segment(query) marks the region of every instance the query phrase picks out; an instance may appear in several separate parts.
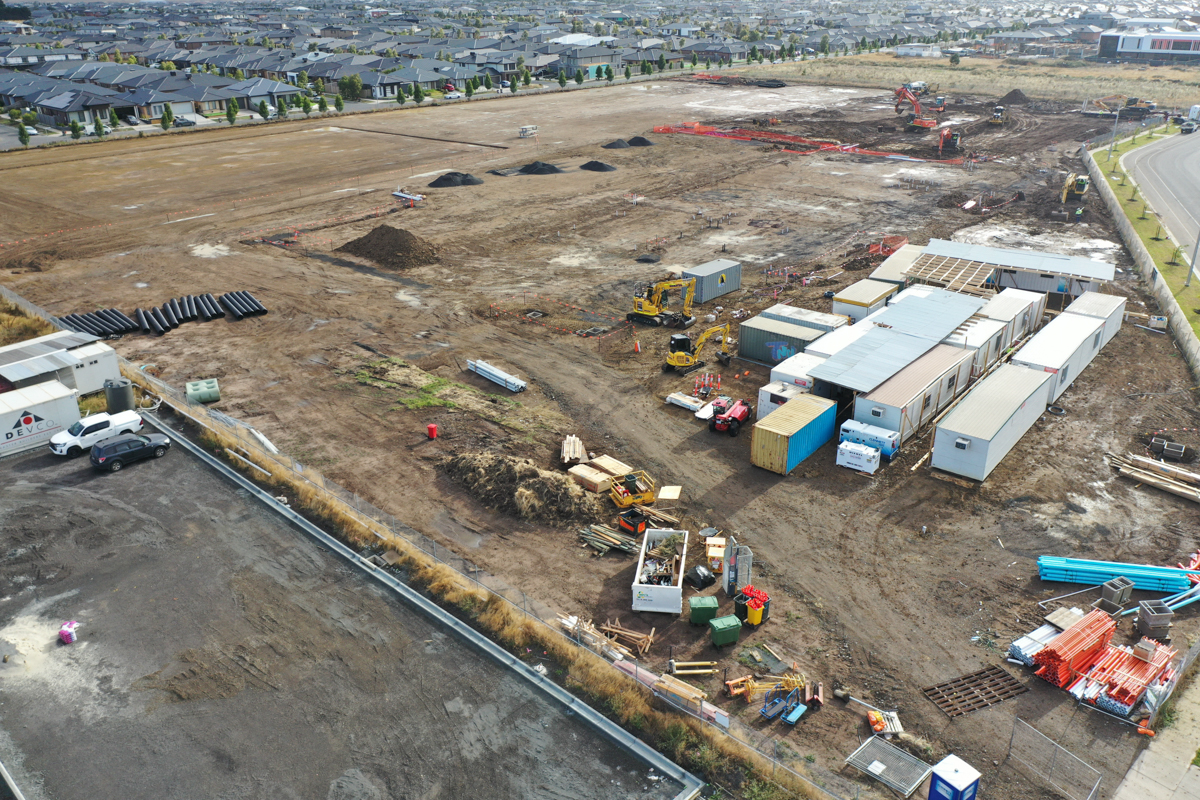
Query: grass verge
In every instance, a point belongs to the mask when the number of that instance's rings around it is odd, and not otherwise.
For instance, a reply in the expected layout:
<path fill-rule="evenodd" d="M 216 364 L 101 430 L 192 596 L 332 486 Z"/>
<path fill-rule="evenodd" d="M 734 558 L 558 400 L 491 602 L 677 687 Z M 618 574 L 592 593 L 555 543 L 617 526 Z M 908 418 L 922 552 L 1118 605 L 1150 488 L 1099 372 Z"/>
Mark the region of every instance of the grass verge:
<path fill-rule="evenodd" d="M 52 333 L 58 330 L 56 326 L 41 317 L 29 314 L 19 307 L 0 298 L 0 346 L 5 346 Z"/>

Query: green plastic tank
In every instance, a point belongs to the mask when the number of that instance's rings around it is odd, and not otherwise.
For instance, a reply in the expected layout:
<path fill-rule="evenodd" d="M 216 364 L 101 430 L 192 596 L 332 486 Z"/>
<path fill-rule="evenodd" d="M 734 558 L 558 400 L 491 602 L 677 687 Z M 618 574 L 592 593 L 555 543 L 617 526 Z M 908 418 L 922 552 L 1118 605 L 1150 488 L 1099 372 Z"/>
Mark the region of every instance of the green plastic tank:
<path fill-rule="evenodd" d="M 220 401 L 220 392 L 218 382 L 215 378 L 205 380 L 189 382 L 185 384 L 185 392 L 188 401 L 192 403 L 210 403 Z"/>

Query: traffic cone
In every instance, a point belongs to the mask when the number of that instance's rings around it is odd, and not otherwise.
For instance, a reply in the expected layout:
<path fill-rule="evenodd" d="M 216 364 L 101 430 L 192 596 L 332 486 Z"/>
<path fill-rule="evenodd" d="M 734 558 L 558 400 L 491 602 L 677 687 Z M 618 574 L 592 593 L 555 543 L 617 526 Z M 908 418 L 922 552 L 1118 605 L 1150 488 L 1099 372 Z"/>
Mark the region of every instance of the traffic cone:
<path fill-rule="evenodd" d="M 635 340 L 634 347 L 634 352 L 640 354 L 641 350 L 640 340 L 639 342 Z"/>
<path fill-rule="evenodd" d="M 698 397 L 699 395 L 700 381 L 699 377 L 694 379 L 694 386 L 693 397 Z"/>
<path fill-rule="evenodd" d="M 720 391 L 721 387 L 721 375 L 719 374 L 718 373 L 717 378 L 716 387 L 717 391 Z"/>

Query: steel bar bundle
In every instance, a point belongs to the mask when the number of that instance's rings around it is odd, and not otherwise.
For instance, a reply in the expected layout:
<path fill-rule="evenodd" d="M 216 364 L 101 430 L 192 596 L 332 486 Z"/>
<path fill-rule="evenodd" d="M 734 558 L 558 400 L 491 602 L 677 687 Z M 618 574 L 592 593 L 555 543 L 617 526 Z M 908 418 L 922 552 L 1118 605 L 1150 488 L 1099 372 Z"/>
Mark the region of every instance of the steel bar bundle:
<path fill-rule="evenodd" d="M 1042 580 L 1098 585 L 1119 577 L 1124 577 L 1133 582 L 1136 589 L 1147 591 L 1184 592 L 1192 586 L 1191 575 L 1200 574 L 1199 571 L 1149 565 L 1140 565 L 1046 556 L 1038 558 L 1039 575 Z"/>
<path fill-rule="evenodd" d="M 1119 456 L 1108 454 L 1110 464 L 1123 476 L 1190 500 L 1200 504 L 1200 476 L 1143 457 L 1133 456 Z"/>
<path fill-rule="evenodd" d="M 1117 626 L 1116 621 L 1106 613 L 1098 609 L 1090 612 L 1080 621 L 1066 630 L 1050 644 L 1042 648 L 1033 658 L 1038 668 L 1036 675 L 1064 689 L 1080 676 L 1085 675 L 1107 654 L 1108 645 Z"/>

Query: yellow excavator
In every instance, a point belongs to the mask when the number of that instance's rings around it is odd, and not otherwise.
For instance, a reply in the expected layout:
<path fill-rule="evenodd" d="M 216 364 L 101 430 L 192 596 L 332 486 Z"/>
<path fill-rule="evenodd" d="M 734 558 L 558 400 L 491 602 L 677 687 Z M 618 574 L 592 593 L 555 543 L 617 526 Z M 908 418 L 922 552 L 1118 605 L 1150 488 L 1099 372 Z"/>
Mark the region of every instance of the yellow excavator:
<path fill-rule="evenodd" d="M 695 317 L 691 314 L 695 291 L 696 278 L 672 279 L 660 281 L 648 287 L 634 297 L 633 311 L 627 315 L 627 321 L 656 327 L 689 328 L 695 323 Z M 682 293 L 682 307 L 680 311 L 667 311 L 669 292 L 677 289 Z"/>
<path fill-rule="evenodd" d="M 1066 203 L 1070 200 L 1082 199 L 1087 193 L 1090 187 L 1090 178 L 1086 175 L 1081 175 L 1074 173 L 1070 173 L 1065 178 L 1061 193 L 1061 202 Z"/>
<path fill-rule="evenodd" d="M 731 360 L 728 343 L 730 328 L 729 322 L 709 328 L 702 333 L 695 342 L 686 334 L 674 334 L 670 337 L 668 354 L 663 367 L 664 372 L 678 370 L 683 374 L 687 374 L 703 366 L 705 362 L 699 360 L 705 345 L 714 337 L 718 337 L 721 345 L 716 357 L 721 364 L 728 365 Z"/>

